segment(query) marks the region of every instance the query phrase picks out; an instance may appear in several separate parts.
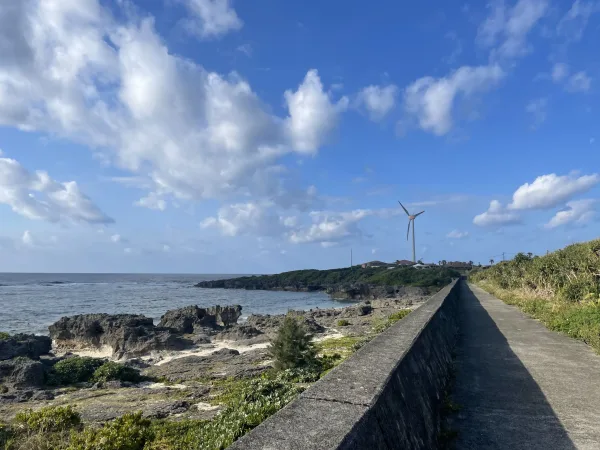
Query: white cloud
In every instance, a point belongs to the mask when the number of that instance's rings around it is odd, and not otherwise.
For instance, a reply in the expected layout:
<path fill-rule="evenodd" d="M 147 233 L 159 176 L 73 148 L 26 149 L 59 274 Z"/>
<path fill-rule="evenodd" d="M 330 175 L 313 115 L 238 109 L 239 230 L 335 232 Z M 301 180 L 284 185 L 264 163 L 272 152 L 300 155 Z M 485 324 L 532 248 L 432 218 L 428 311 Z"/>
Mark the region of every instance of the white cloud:
<path fill-rule="evenodd" d="M 591 78 L 587 75 L 585 71 L 580 71 L 570 77 L 567 84 L 566 89 L 571 92 L 589 92 L 591 85 Z"/>
<path fill-rule="evenodd" d="M 447 237 L 453 239 L 460 239 L 468 237 L 469 233 L 465 231 L 453 230 L 447 234 Z"/>
<path fill-rule="evenodd" d="M 297 220 L 296 217 L 285 217 L 277 215 L 270 209 L 273 205 L 269 203 L 262 203 L 249 202 L 224 206 L 219 209 L 217 217 L 210 217 L 202 221 L 200 225 L 203 229 L 212 228 L 217 228 L 223 235 L 230 236 L 235 236 L 249 234 L 263 236 L 276 236 L 280 235 L 288 228 L 295 226 Z"/>
<path fill-rule="evenodd" d="M 418 124 L 423 130 L 432 132 L 437 135 L 443 135 L 449 132 L 453 125 L 452 113 L 456 99 L 460 96 L 467 98 L 490 89 L 500 81 L 504 75 L 503 70 L 497 65 L 473 67 L 463 66 L 448 76 L 442 78 L 424 77 L 417 80 L 405 89 L 404 98 L 406 112 L 417 120 Z"/>
<path fill-rule="evenodd" d="M 592 220 L 596 213 L 594 208 L 598 201 L 594 199 L 585 199 L 583 200 L 571 201 L 566 204 L 568 208 L 564 210 L 557 212 L 545 226 L 545 227 L 550 229 L 569 224 L 585 224 Z"/>
<path fill-rule="evenodd" d="M 558 176 L 552 172 L 552 174 L 544 175 L 537 177 L 531 184 L 526 183 L 521 186 L 514 192 L 512 203 L 508 205 L 508 209 L 519 210 L 546 209 L 555 207 L 567 201 L 575 195 L 586 192 L 600 182 L 600 175 L 597 174 L 585 175 L 579 177 L 573 174 L 562 176 Z"/>
<path fill-rule="evenodd" d="M 563 80 L 568 76 L 569 72 L 569 68 L 567 64 L 563 63 L 555 63 L 552 69 L 551 77 L 554 82 L 559 82 Z"/>
<path fill-rule="evenodd" d="M 185 20 L 184 25 L 189 32 L 201 38 L 221 37 L 231 31 L 235 31 L 241 29 L 243 25 L 242 21 L 237 15 L 236 11 L 232 8 L 230 0 L 180 0 L 186 6 L 192 17 Z"/>
<path fill-rule="evenodd" d="M 157 193 L 151 192 L 147 196 L 142 198 L 135 202 L 135 205 L 138 206 L 145 207 L 151 209 L 163 211 L 166 209 L 166 201 L 160 197 Z"/>
<path fill-rule="evenodd" d="M 237 47 L 237 50 L 243 53 L 248 57 L 251 57 L 253 53 L 253 48 L 251 44 L 247 43 L 245 44 L 243 44 Z"/>
<path fill-rule="evenodd" d="M 35 247 L 35 242 L 33 237 L 30 231 L 26 230 L 23 234 L 21 240 L 24 245 L 28 247 Z"/>
<path fill-rule="evenodd" d="M 398 90 L 397 86 L 390 84 L 391 85 L 383 86 L 371 85 L 361 90 L 357 96 L 357 100 L 358 106 L 365 108 L 369 114 L 371 120 L 377 121 L 382 119 L 395 107 Z"/>
<path fill-rule="evenodd" d="M 371 252 L 373 255 L 376 254 L 378 249 L 374 248 L 371 250 Z"/>
<path fill-rule="evenodd" d="M 310 70 L 306 75 L 304 80 L 297 91 L 293 92 L 289 90 L 285 92 L 284 96 L 290 115 L 286 120 L 287 131 L 296 150 L 302 153 L 314 154 L 337 123 L 339 113 L 345 110 L 348 105 L 348 97 L 343 97 L 336 103 L 332 103 L 330 95 L 324 91 L 317 70 Z"/>
<path fill-rule="evenodd" d="M 583 36 L 585 29 L 592 14 L 600 12 L 600 4 L 595 1 L 587 1 L 575 0 L 575 1 L 569 10 L 559 22 L 557 26 L 557 33 L 565 38 L 569 41 L 579 41 Z"/>
<path fill-rule="evenodd" d="M 165 244 L 164 244 L 162 248 L 163 250 L 163 252 L 169 252 L 171 251 L 171 247 L 169 245 Z"/>
<path fill-rule="evenodd" d="M 124 248 L 124 253 L 129 254 L 133 252 L 133 249 L 128 247 L 126 248 Z"/>
<path fill-rule="evenodd" d="M 349 238 L 361 236 L 363 232 L 357 227 L 358 222 L 366 217 L 375 214 L 372 210 L 361 209 L 348 212 L 333 212 L 317 211 L 309 213 L 313 222 L 310 226 L 299 228 L 290 232 L 289 237 L 290 242 L 297 244 L 304 243 L 328 243 L 328 244 Z"/>
<path fill-rule="evenodd" d="M 514 212 L 506 210 L 497 200 L 492 200 L 487 211 L 478 215 L 473 219 L 473 223 L 478 226 L 489 227 L 496 227 L 504 225 L 510 225 L 519 223 L 521 218 Z"/>
<path fill-rule="evenodd" d="M 519 0 L 513 7 L 507 8 L 503 0 L 492 4 L 492 12 L 479 28 L 478 33 L 478 40 L 484 47 L 495 47 L 492 52 L 491 59 L 511 59 L 525 55 L 531 50 L 527 40 L 527 36 L 533 28 L 546 13 L 548 9 L 548 2 L 544 0 Z"/>
<path fill-rule="evenodd" d="M 8 43 L 0 47 L 0 124 L 27 130 L 50 133 L 94 147 L 111 164 L 139 176 L 150 195 L 139 201 L 139 205 L 163 209 L 170 198 L 197 200 L 245 196 L 262 197 L 294 204 L 279 161 L 287 153 L 314 154 L 336 125 L 339 113 L 346 108 L 348 101 L 345 97 L 334 103 L 326 92 L 316 70 L 309 71 L 297 90 L 284 92 L 290 116 L 280 118 L 272 114 L 242 77 L 235 73 L 225 76 L 207 70 L 190 60 L 171 54 L 156 32 L 151 18 L 122 24 L 95 0 L 33 2 L 11 2 L 0 17 L 0 42 Z M 227 2 L 208 2 L 220 11 Z"/>
<path fill-rule="evenodd" d="M 104 213 L 84 194 L 80 190 L 75 181 L 61 183 L 51 178 L 47 172 L 38 170 L 34 174 L 30 172 L 13 159 L 7 158 L 0 158 L 0 204 L 9 205 L 13 211 L 28 218 L 53 222 L 68 221 L 94 223 L 110 223 L 114 221 Z"/>
<path fill-rule="evenodd" d="M 547 113 L 548 102 L 546 98 L 540 98 L 531 101 L 527 104 L 526 108 L 526 112 L 532 115 L 533 121 L 532 128 L 535 129 L 539 127 L 546 119 Z"/>
<path fill-rule="evenodd" d="M 122 238 L 119 234 L 115 234 L 110 237 L 110 240 L 115 243 L 121 242 Z"/>

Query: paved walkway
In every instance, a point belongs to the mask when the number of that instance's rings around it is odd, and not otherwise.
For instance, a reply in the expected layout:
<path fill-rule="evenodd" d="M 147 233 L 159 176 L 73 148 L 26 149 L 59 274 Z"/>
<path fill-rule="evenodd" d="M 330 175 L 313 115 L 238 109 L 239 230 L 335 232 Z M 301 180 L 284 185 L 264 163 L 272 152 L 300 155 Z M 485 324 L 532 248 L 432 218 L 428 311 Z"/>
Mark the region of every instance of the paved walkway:
<path fill-rule="evenodd" d="M 474 286 L 464 283 L 461 294 L 461 337 L 457 351 L 456 380 L 453 398 L 461 406 L 453 426 L 459 433 L 456 443 L 457 449 L 547 449 L 600 449 L 600 358 L 585 344 L 548 330 L 540 323 L 525 316 L 517 309 L 504 303 Z"/>

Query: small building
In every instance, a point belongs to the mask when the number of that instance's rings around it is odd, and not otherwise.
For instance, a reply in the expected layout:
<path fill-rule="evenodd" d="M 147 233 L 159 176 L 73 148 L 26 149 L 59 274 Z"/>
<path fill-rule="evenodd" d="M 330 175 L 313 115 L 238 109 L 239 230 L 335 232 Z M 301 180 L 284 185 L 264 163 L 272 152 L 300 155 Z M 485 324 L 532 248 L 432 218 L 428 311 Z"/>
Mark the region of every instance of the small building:
<path fill-rule="evenodd" d="M 379 261 L 372 261 L 370 262 L 364 263 L 360 266 L 363 268 L 371 268 L 384 267 L 390 265 L 386 263 Z"/>
<path fill-rule="evenodd" d="M 448 262 L 447 262 L 445 266 L 453 269 L 460 270 L 468 270 L 472 269 L 472 264 L 468 262 L 452 261 Z"/>
<path fill-rule="evenodd" d="M 406 260 L 397 260 L 396 263 L 397 266 L 412 266 L 416 264 L 412 261 Z"/>

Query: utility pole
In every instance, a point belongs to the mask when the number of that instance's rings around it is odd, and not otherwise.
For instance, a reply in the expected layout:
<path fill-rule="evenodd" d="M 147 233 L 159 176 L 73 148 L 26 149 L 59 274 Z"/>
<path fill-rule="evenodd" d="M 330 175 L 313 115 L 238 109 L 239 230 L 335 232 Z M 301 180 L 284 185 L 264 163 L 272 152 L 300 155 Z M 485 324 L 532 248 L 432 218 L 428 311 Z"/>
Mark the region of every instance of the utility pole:
<path fill-rule="evenodd" d="M 502 260 L 505 261 L 505 252 L 503 252 L 502 255 Z"/>
<path fill-rule="evenodd" d="M 351 255 L 350 255 L 351 257 L 351 268 L 353 268 L 353 262 L 352 247 L 351 249 L 351 253 L 350 251 Z"/>

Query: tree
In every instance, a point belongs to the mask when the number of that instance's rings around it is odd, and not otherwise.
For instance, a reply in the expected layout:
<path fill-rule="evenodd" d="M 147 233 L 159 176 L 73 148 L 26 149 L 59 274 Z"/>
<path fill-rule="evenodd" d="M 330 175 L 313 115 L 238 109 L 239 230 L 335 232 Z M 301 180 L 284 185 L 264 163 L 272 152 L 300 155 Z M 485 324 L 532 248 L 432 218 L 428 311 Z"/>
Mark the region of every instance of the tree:
<path fill-rule="evenodd" d="M 286 315 L 276 337 L 271 341 L 271 345 L 268 350 L 275 360 L 275 367 L 278 369 L 285 369 L 303 367 L 314 365 L 317 361 L 316 354 L 316 350 L 311 340 L 312 337 L 300 323 L 293 317 Z"/>
<path fill-rule="evenodd" d="M 418 264 L 423 264 L 423 263 L 422 259 L 420 259 L 416 262 L 418 262 Z"/>
<path fill-rule="evenodd" d="M 494 259 L 490 259 L 489 263 L 490 261 L 490 265 L 493 265 L 494 263 Z"/>
<path fill-rule="evenodd" d="M 441 263 L 442 265 L 446 265 L 447 263 L 447 261 L 446 260 L 442 260 Z"/>
<path fill-rule="evenodd" d="M 533 257 L 533 253 L 532 252 L 528 252 L 527 255 L 529 258 L 530 259 L 534 258 Z"/>
<path fill-rule="evenodd" d="M 471 266 L 473 266 L 473 261 L 469 261 L 468 264 Z"/>

